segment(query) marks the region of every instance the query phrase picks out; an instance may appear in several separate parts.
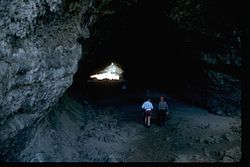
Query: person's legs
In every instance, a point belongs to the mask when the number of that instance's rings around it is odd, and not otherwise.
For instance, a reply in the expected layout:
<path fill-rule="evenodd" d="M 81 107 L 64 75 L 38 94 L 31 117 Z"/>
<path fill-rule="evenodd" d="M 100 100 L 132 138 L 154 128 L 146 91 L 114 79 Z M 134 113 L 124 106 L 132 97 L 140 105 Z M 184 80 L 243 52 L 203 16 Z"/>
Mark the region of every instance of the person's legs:
<path fill-rule="evenodd" d="M 165 124 L 166 118 L 166 111 L 164 110 L 162 110 L 162 123 Z"/>
<path fill-rule="evenodd" d="M 159 126 L 162 126 L 163 122 L 163 114 L 162 110 L 159 110 L 159 118 L 160 116 Z"/>
<path fill-rule="evenodd" d="M 150 122 L 151 116 L 146 117 L 148 118 L 147 121 L 148 124 L 146 125 L 150 126 Z"/>
<path fill-rule="evenodd" d="M 147 119 L 148 119 L 146 115 L 144 121 L 146 122 L 144 122 L 146 126 L 147 124 Z"/>
<path fill-rule="evenodd" d="M 158 124 L 160 127 L 161 121 L 161 110 L 159 110 L 158 113 Z"/>

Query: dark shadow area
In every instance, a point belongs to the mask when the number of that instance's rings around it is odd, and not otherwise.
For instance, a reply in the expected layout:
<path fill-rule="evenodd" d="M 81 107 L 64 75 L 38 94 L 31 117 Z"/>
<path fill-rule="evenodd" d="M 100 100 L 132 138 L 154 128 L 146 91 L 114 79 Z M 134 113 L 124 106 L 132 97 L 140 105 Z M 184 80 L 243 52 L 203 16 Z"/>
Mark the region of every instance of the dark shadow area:
<path fill-rule="evenodd" d="M 190 84 L 194 87 L 206 90 L 208 81 L 204 72 L 209 65 L 203 63 L 199 58 L 201 51 L 207 50 L 219 51 L 220 45 L 211 39 L 201 35 L 200 33 L 179 28 L 164 16 L 164 1 L 155 4 L 144 2 L 132 7 L 126 8 L 115 14 L 105 16 L 98 22 L 90 28 L 92 32 L 92 36 L 88 39 L 81 41 L 83 48 L 83 57 L 79 64 L 79 68 L 74 77 L 74 82 L 67 92 L 72 96 L 82 98 L 83 95 L 90 94 L 96 97 L 100 95 L 124 95 L 124 91 L 121 89 L 124 84 L 126 87 L 126 91 L 134 91 L 139 90 L 143 91 L 156 89 L 164 91 L 174 95 L 179 96 L 187 89 Z M 103 83 L 94 84 L 88 82 L 89 76 L 101 70 L 112 62 L 119 63 L 124 71 L 123 77 L 126 82 L 110 83 Z M 237 76 L 240 72 L 230 67 L 219 67 L 215 66 L 214 69 L 220 68 L 225 71 L 231 71 Z"/>
<path fill-rule="evenodd" d="M 154 8 L 146 4 L 136 8 L 129 8 L 120 13 L 105 18 L 97 24 L 95 28 L 99 31 L 99 36 L 90 38 L 85 41 L 81 41 L 84 49 L 88 43 L 95 42 L 99 42 L 102 44 L 94 43 L 97 45 L 88 50 L 88 54 L 83 53 L 84 57 L 79 63 L 79 68 L 74 78 L 74 82 L 68 91 L 74 96 L 80 96 L 88 92 L 100 94 L 111 94 L 111 92 L 117 91 L 124 83 L 111 84 L 107 83 L 96 85 L 92 83 L 88 83 L 89 76 L 113 62 L 119 63 L 124 71 L 123 76 L 126 81 L 126 85 L 129 90 L 161 89 L 173 93 L 183 90 L 189 81 L 194 81 L 201 82 L 205 79 L 202 72 L 202 64 L 198 61 L 197 54 L 200 41 L 195 44 L 187 39 L 187 36 L 192 36 L 193 40 L 200 40 L 193 34 L 188 34 L 182 30 L 178 29 L 168 22 L 165 17 L 159 6 Z M 150 7 L 151 12 L 148 11 Z"/>

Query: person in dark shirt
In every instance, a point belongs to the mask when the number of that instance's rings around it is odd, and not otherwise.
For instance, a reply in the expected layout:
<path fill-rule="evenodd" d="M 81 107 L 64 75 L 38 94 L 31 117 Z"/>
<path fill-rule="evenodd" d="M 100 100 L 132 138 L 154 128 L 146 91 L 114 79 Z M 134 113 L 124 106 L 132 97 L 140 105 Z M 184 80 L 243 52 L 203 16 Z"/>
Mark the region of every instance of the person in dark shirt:
<path fill-rule="evenodd" d="M 168 105 L 166 101 L 164 100 L 164 96 L 161 96 L 160 99 L 158 106 L 158 122 L 160 127 L 164 125 L 166 120 L 166 116 L 168 115 Z"/>

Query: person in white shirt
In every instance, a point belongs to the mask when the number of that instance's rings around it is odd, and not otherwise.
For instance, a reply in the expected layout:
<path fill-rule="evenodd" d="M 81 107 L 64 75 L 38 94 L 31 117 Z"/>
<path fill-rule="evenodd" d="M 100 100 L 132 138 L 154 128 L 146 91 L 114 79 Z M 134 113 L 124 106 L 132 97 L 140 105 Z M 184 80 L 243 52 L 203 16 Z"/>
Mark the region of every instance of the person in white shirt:
<path fill-rule="evenodd" d="M 152 114 L 153 106 L 151 102 L 150 103 L 150 98 L 147 98 L 149 99 L 142 104 L 142 109 L 144 109 L 144 117 L 145 125 L 147 125 L 147 127 L 150 127 L 150 121 Z"/>

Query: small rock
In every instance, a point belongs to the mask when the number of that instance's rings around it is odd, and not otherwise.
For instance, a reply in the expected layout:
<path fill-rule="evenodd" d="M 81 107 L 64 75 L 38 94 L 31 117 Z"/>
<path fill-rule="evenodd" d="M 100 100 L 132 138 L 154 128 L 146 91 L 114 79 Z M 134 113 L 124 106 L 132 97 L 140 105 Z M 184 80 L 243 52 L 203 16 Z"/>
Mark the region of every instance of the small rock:
<path fill-rule="evenodd" d="M 219 151 L 218 154 L 220 156 L 224 156 L 225 155 L 225 151 Z"/>
<path fill-rule="evenodd" d="M 112 154 L 110 154 L 109 156 L 108 154 L 107 162 L 119 162 L 116 157 Z"/>
<path fill-rule="evenodd" d="M 227 141 L 228 142 L 232 141 L 232 139 L 230 135 L 228 134 L 224 134 L 223 137 L 223 139 Z"/>
<path fill-rule="evenodd" d="M 211 126 L 210 125 L 209 123 L 203 128 L 207 129 Z"/>
<path fill-rule="evenodd" d="M 236 126 L 232 126 L 231 128 L 232 132 L 241 133 L 241 128 Z"/>
<path fill-rule="evenodd" d="M 103 141 L 104 140 L 102 136 L 99 136 L 98 139 L 98 141 Z"/>
<path fill-rule="evenodd" d="M 178 155 L 175 160 L 174 162 L 189 162 L 190 161 L 186 155 Z"/>
<path fill-rule="evenodd" d="M 204 139 L 204 143 L 209 144 L 215 143 L 214 142 L 212 137 L 207 137 Z"/>
<path fill-rule="evenodd" d="M 98 150 L 98 155 L 102 155 L 103 152 L 100 150 Z"/>
<path fill-rule="evenodd" d="M 109 125 L 108 123 L 109 128 L 117 128 L 118 124 L 118 120 L 116 119 L 113 120 L 109 122 Z"/>
<path fill-rule="evenodd" d="M 95 149 L 92 150 L 87 153 L 87 157 L 90 158 L 95 157 L 98 153 L 99 152 Z"/>
<path fill-rule="evenodd" d="M 219 110 L 220 111 L 217 111 L 218 116 L 219 115 L 223 115 L 223 112 Z"/>
<path fill-rule="evenodd" d="M 93 137 L 96 136 L 94 132 L 92 131 L 88 131 L 86 135 L 89 137 Z"/>
<path fill-rule="evenodd" d="M 166 141 L 170 141 L 170 138 L 168 137 L 164 137 L 163 140 Z"/>
<path fill-rule="evenodd" d="M 104 128 L 105 127 L 103 123 L 101 123 L 100 126 L 102 128 Z"/>
<path fill-rule="evenodd" d="M 193 138 L 196 142 L 200 142 L 200 141 L 199 137 L 195 137 Z"/>
<path fill-rule="evenodd" d="M 227 162 L 231 162 L 240 161 L 241 157 L 241 150 L 239 146 L 237 146 L 235 147 L 230 149 L 226 151 L 224 157 L 223 156 L 223 161 Z"/>
<path fill-rule="evenodd" d="M 114 142 L 115 140 L 115 136 L 110 134 L 106 134 L 104 137 L 104 142 L 111 143 L 109 142 Z"/>
<path fill-rule="evenodd" d="M 30 161 L 31 162 L 45 162 L 50 160 L 50 158 L 47 154 L 43 153 L 36 153 L 32 158 Z"/>
<path fill-rule="evenodd" d="M 222 160 L 224 162 L 233 162 L 235 161 L 231 158 L 227 156 L 224 156 Z"/>
<path fill-rule="evenodd" d="M 130 152 L 133 153 L 135 152 L 135 149 L 134 148 L 130 148 Z"/>
<path fill-rule="evenodd" d="M 199 155 L 193 155 L 191 159 L 191 161 L 198 162 L 203 162 L 204 161 L 202 157 Z M 190 162 L 190 161 L 189 160 L 189 162 Z"/>
<path fill-rule="evenodd" d="M 203 148 L 204 153 L 203 154 L 208 157 L 209 157 L 209 153 L 207 149 L 208 148 Z"/>

